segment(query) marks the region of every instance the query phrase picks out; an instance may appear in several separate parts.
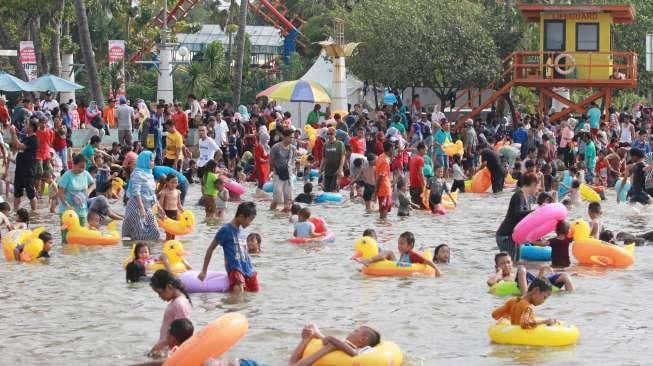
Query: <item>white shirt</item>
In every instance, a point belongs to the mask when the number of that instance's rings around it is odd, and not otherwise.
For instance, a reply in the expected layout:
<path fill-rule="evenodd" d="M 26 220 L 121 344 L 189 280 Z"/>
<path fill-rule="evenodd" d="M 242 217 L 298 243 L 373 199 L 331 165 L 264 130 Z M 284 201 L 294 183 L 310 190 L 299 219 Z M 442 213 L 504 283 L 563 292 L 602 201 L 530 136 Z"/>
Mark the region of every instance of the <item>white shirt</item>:
<path fill-rule="evenodd" d="M 190 105 L 190 117 L 191 119 L 197 117 L 195 116 L 201 115 L 202 112 L 200 103 L 196 100 L 193 100 Z"/>
<path fill-rule="evenodd" d="M 215 136 L 215 141 L 219 148 L 220 147 L 227 141 L 228 125 L 225 121 L 221 119 L 220 121 L 215 124 L 214 128 Z"/>
<path fill-rule="evenodd" d="M 208 136 L 203 140 L 200 138 L 198 142 L 199 150 L 199 157 L 197 163 L 198 167 L 203 167 L 209 160 L 213 159 L 214 155 L 218 148 L 219 148 L 214 139 Z"/>
<path fill-rule="evenodd" d="M 55 100 L 53 99 L 49 101 L 45 100 L 44 100 L 40 102 L 40 109 L 44 112 L 49 112 L 53 110 L 55 108 L 59 106 L 59 103 Z"/>
<path fill-rule="evenodd" d="M 446 115 L 441 111 L 435 111 L 432 113 L 432 117 L 431 121 L 440 123 L 441 119 L 446 118 Z"/>

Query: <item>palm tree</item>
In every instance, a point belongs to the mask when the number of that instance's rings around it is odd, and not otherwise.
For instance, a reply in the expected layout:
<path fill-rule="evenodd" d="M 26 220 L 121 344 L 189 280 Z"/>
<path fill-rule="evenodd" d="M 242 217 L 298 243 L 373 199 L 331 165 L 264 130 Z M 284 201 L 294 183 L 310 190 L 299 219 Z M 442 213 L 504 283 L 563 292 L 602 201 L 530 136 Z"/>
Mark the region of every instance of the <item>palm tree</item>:
<path fill-rule="evenodd" d="M 56 0 L 54 5 L 55 5 L 52 16 L 54 31 L 52 35 L 51 56 L 52 74 L 61 77 L 62 70 L 61 51 L 61 38 L 63 31 L 63 26 L 62 28 L 64 14 L 65 0 Z"/>
<path fill-rule="evenodd" d="M 205 65 L 199 62 L 193 61 L 191 63 L 183 67 L 182 71 L 183 71 L 185 75 L 183 86 L 186 91 L 186 94 L 206 95 L 211 86 L 211 82 L 206 72 Z"/>
<path fill-rule="evenodd" d="M 104 98 L 98 74 L 97 67 L 94 57 L 88 23 L 87 15 L 84 0 L 75 0 L 74 2 L 75 6 L 81 50 L 86 68 L 91 89 L 91 94 L 99 106 L 104 105 Z"/>
<path fill-rule="evenodd" d="M 233 82 L 233 98 L 234 106 L 238 106 L 240 103 L 244 64 L 245 44 L 245 36 L 247 13 L 247 11 L 249 0 L 241 0 L 239 16 L 238 32 L 236 37 L 237 55 L 235 67 L 235 74 Z"/>

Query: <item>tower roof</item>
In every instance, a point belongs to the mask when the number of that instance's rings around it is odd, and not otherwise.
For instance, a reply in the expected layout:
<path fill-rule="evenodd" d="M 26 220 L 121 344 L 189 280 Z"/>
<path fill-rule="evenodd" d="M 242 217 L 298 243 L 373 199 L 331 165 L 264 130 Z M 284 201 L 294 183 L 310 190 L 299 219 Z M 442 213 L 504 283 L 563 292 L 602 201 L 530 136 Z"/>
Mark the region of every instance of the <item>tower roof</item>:
<path fill-rule="evenodd" d="M 539 21 L 543 13 L 559 13 L 563 14 L 568 13 L 609 13 L 612 17 L 615 23 L 629 24 L 634 22 L 635 16 L 635 9 L 630 5 L 555 5 L 533 4 L 518 4 L 517 7 L 524 17 L 528 18 L 528 21 L 535 22 Z"/>

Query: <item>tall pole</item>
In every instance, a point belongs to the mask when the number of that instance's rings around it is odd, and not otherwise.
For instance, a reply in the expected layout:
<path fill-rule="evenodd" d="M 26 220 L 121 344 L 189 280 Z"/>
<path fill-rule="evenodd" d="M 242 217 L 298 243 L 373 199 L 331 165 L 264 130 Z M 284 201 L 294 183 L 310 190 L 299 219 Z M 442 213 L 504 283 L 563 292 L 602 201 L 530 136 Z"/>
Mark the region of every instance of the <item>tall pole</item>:
<path fill-rule="evenodd" d="M 249 2 L 249 0 L 241 0 L 239 18 L 239 24 L 236 39 L 237 54 L 236 57 L 235 73 L 233 81 L 234 85 L 233 89 L 234 93 L 234 108 L 237 108 L 240 103 L 242 91 L 242 85 L 243 73 L 245 65 L 244 63 L 245 45 L 245 37 L 247 13 Z"/>
<path fill-rule="evenodd" d="M 174 98 L 173 89 L 173 81 L 171 64 L 172 52 L 174 45 L 171 41 L 170 34 L 167 24 L 168 12 L 167 1 L 163 0 L 164 7 L 163 16 L 163 27 L 161 31 L 161 42 L 159 46 L 159 74 L 157 84 L 157 99 L 162 100 L 166 103 L 172 103 Z"/>

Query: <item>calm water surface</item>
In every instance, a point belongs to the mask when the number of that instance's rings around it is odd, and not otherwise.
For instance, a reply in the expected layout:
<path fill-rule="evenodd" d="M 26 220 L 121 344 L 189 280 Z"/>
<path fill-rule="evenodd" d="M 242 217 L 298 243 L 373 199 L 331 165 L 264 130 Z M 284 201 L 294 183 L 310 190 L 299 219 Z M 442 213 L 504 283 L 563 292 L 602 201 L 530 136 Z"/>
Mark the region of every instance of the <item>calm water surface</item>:
<path fill-rule="evenodd" d="M 197 329 L 228 311 L 240 311 L 248 317 L 250 326 L 247 336 L 227 354 L 234 357 L 247 357 L 272 365 L 284 365 L 299 340 L 301 327 L 308 321 L 316 322 L 324 333 L 342 336 L 359 324 L 370 324 L 380 330 L 383 338 L 396 342 L 406 352 L 405 365 L 467 365 L 576 364 L 645 365 L 653 362 L 650 340 L 653 335 L 653 314 L 647 307 L 653 297 L 652 278 L 653 248 L 638 247 L 636 265 L 626 270 L 574 268 L 577 292 L 553 296 L 535 311 L 539 316 L 563 319 L 580 327 L 581 337 L 579 345 L 562 348 L 538 348 L 491 345 L 486 331 L 491 322 L 490 311 L 506 300 L 488 295 L 484 279 L 493 272 L 494 233 L 505 213 L 511 193 L 506 192 L 498 196 L 463 195 L 455 213 L 440 218 L 420 212 L 405 220 L 392 215 L 389 223 L 379 223 L 377 214 L 365 214 L 362 205 L 349 202 L 342 205 L 313 206 L 313 214 L 323 216 L 337 236 L 335 244 L 298 247 L 285 242 L 292 232 L 286 217 L 267 211 L 268 201 L 259 202 L 259 213 L 250 230 L 262 233 L 264 254 L 253 258 L 263 289 L 259 294 L 247 295 L 245 302 L 234 303 L 226 294 L 192 294 L 194 308 L 192 320 Z M 106 248 L 77 248 L 56 246 L 49 265 L 25 265 L 0 262 L 0 365 L 116 365 L 145 361 L 147 352 L 157 339 L 165 304 L 147 284 L 127 285 L 121 264 L 129 252 L 129 246 L 120 245 Z M 359 272 L 359 265 L 350 260 L 354 240 L 368 227 L 376 228 L 381 244 L 396 251 L 396 239 L 401 232 L 411 229 L 417 236 L 417 246 L 434 246 L 446 240 L 452 248 L 452 263 L 442 267 L 442 278 L 367 278 Z M 605 226 L 609 229 L 639 232 L 651 229 L 651 210 L 616 204 L 613 194 L 603 205 Z M 193 234 L 182 238 L 190 263 L 199 270 L 205 250 L 217 229 L 200 223 Z M 200 193 L 196 184 L 191 189 L 187 205 L 201 222 L 204 216 L 202 208 L 193 205 Z M 57 232 L 59 223 L 41 208 L 35 222 Z M 216 250 L 211 269 L 223 270 L 222 251 Z M 581 206 L 572 213 L 571 217 L 586 217 L 586 206 Z M 236 206 L 231 204 L 226 217 L 232 217 Z M 245 198 L 252 198 L 251 186 Z"/>

